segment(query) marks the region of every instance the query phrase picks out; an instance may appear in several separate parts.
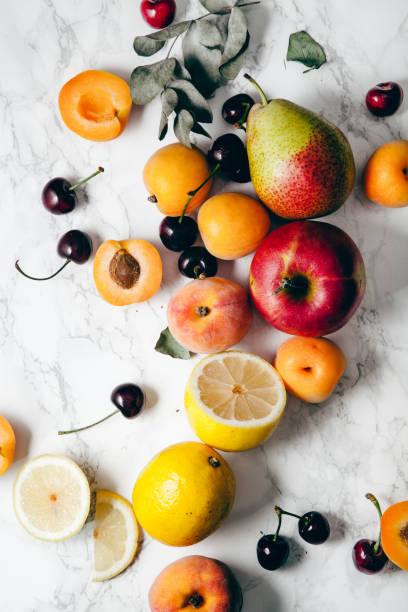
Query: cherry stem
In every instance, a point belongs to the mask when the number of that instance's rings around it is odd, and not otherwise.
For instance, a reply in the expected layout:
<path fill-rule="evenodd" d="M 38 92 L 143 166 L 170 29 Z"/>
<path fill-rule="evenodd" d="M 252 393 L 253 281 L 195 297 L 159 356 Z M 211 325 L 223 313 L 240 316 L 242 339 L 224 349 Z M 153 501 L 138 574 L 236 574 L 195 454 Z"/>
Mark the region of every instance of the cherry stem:
<path fill-rule="evenodd" d="M 200 272 L 200 266 L 198 265 L 194 267 L 193 271 L 196 279 L 202 280 L 206 278 L 206 276 L 204 273 Z"/>
<path fill-rule="evenodd" d="M 258 92 L 261 98 L 262 106 L 266 106 L 268 103 L 268 101 L 262 89 L 259 85 L 249 74 L 245 73 L 243 76 L 248 80 L 251 82 Z"/>
<path fill-rule="evenodd" d="M 74 190 L 81 185 L 85 183 L 94 177 L 103 172 L 104 172 L 104 168 L 103 167 L 99 167 L 97 171 L 96 171 L 86 178 L 77 183 L 76 184 L 69 187 L 68 191 Z"/>
<path fill-rule="evenodd" d="M 276 541 L 281 527 L 282 519 L 282 515 L 283 513 L 279 506 L 275 506 L 275 511 L 278 516 L 278 525 L 275 533 L 273 539 L 274 543 Z"/>
<path fill-rule="evenodd" d="M 382 513 L 381 508 L 379 503 L 377 499 L 373 494 L 369 493 L 368 493 L 364 496 L 368 499 L 373 503 L 379 515 L 381 521 Z M 376 542 L 373 548 L 373 553 L 377 555 L 380 546 L 381 540 L 381 528 Z"/>
<path fill-rule="evenodd" d="M 275 506 L 275 512 L 279 513 L 283 515 L 288 515 L 299 519 L 300 520 L 304 520 L 303 517 L 298 515 L 284 510 L 277 506 Z"/>
<path fill-rule="evenodd" d="M 63 435 L 68 434 L 75 433 L 86 430 L 94 426 L 103 422 L 119 412 L 119 409 L 116 409 L 116 410 L 98 421 L 86 426 L 80 428 L 69 430 L 62 431 L 58 431 L 58 435 Z"/>
<path fill-rule="evenodd" d="M 250 107 L 250 104 L 247 102 L 242 102 L 241 104 L 245 109 L 244 114 L 240 120 L 234 124 L 234 127 L 246 131 L 246 129 L 243 125 L 247 120 L 248 115 Z"/>
<path fill-rule="evenodd" d="M 19 265 L 19 261 L 18 259 L 15 263 L 15 268 L 24 276 L 32 280 L 39 281 L 43 281 L 51 279 L 58 275 L 71 261 L 72 260 L 68 259 L 65 262 L 56 272 L 49 276 L 45 277 L 34 277 L 25 273 L 21 268 Z"/>
<path fill-rule="evenodd" d="M 188 192 L 188 198 L 186 203 L 179 218 L 179 223 L 181 224 L 186 211 L 189 204 L 192 198 L 210 179 L 217 173 L 220 168 L 221 164 L 217 163 L 214 167 L 210 174 L 207 177 L 197 188 L 193 190 Z"/>

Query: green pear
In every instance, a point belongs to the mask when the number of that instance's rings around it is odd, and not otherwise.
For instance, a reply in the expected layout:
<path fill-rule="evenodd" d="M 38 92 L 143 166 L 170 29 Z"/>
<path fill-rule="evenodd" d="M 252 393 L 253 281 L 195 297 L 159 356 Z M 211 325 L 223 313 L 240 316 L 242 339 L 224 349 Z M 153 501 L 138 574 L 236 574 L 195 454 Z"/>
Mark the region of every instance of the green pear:
<path fill-rule="evenodd" d="M 275 99 L 268 101 L 259 85 L 249 75 L 245 75 L 257 89 L 261 98 L 261 103 L 253 105 L 248 115 L 246 127 L 247 137 L 247 148 L 251 178 L 258 196 L 275 214 L 287 219 L 302 219 L 319 217 L 330 214 L 343 204 L 351 192 L 355 178 L 355 167 L 353 155 L 349 142 L 342 132 L 333 124 L 309 110 L 284 99 Z"/>

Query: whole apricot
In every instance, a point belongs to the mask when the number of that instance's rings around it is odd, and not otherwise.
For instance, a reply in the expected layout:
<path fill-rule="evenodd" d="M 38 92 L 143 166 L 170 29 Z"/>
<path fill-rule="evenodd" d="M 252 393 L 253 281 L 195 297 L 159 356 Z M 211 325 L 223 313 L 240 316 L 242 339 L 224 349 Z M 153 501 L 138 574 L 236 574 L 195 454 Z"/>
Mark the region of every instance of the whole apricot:
<path fill-rule="evenodd" d="M 125 128 L 132 105 L 129 86 L 124 80 L 117 76 L 108 72 L 97 70 L 87 70 L 70 79 L 62 88 L 59 95 L 59 107 L 62 119 L 69 129 L 86 139 L 94 141 L 105 141 L 113 139 L 120 135 Z"/>
<path fill-rule="evenodd" d="M 162 261 L 156 248 L 147 241 L 138 239 L 124 240 L 123 241 L 107 240 L 100 245 L 95 255 L 93 272 L 96 287 L 102 298 L 113 305 L 125 305 L 148 300 L 158 291 L 162 278 Z"/>
<path fill-rule="evenodd" d="M 247 292 L 242 286 L 230 280 L 219 277 L 214 277 L 200 280 L 193 280 L 176 292 L 169 301 L 167 312 L 168 325 L 171 332 L 178 342 L 190 351 L 198 353 L 213 353 L 225 350 L 236 344 L 246 335 L 252 320 L 252 312 L 249 304 Z"/>
<path fill-rule="evenodd" d="M 364 189 L 366 194 L 369 199 L 378 204 L 388 207 L 401 207 L 408 206 L 408 140 L 397 140 L 388 143 L 378 148 L 373 154 L 367 164 L 364 175 Z"/>
<path fill-rule="evenodd" d="M 0 476 L 7 471 L 11 465 L 14 457 L 15 445 L 16 441 L 14 432 L 9 422 L 2 416 L 0 416 Z"/>
<path fill-rule="evenodd" d="M 206 158 L 202 152 L 195 148 L 191 149 L 180 143 L 174 143 L 158 149 L 148 160 L 143 171 L 143 179 L 146 187 L 150 194 L 149 200 L 155 203 L 162 213 L 169 216 L 179 216 L 183 211 L 189 196 L 189 192 L 196 189 L 206 180 L 210 173 L 210 167 Z M 196 209 L 208 197 L 212 184 L 212 178 L 190 199 L 186 212 Z"/>
<path fill-rule="evenodd" d="M 205 202 L 200 209 L 197 220 L 201 236 L 208 251 L 216 257 L 226 260 L 230 260 L 242 257 L 254 251 L 259 245 L 268 232 L 270 225 L 269 215 L 264 207 L 257 201 L 251 197 L 238 193 L 222 193 L 212 197 Z"/>
<path fill-rule="evenodd" d="M 313 403 L 321 403 L 331 395 L 343 374 L 346 366 L 346 361 L 343 351 L 332 341 L 325 338 L 313 338 L 296 336 L 281 344 L 276 355 L 275 366 L 282 378 L 288 391 L 293 395 L 306 402 Z"/>

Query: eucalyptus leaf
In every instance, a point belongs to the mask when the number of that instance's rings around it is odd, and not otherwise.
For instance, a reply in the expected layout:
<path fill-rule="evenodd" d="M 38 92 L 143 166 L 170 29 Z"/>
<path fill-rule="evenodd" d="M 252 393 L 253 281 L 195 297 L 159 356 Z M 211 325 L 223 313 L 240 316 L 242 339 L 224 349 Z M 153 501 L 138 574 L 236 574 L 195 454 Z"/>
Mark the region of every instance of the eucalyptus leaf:
<path fill-rule="evenodd" d="M 242 9 L 236 7 L 232 9 L 228 23 L 228 33 L 226 42 L 221 60 L 220 72 L 223 77 L 230 80 L 234 79 L 237 75 L 242 67 L 243 63 L 243 56 L 249 44 L 249 35 L 247 27 L 247 19 Z"/>
<path fill-rule="evenodd" d="M 197 134 L 204 136 L 208 138 L 211 138 L 211 135 L 202 127 L 200 123 L 196 122 L 191 129 L 191 131 Z"/>
<path fill-rule="evenodd" d="M 221 76 L 219 70 L 222 54 L 221 50 L 222 38 L 221 34 L 216 25 L 208 21 L 201 20 L 192 22 L 183 39 L 182 45 L 185 65 L 191 75 L 192 81 L 205 98 L 211 97 L 221 80 Z"/>
<path fill-rule="evenodd" d="M 229 9 L 235 6 L 240 0 L 200 0 L 201 4 L 211 13 L 225 13 L 226 11 L 222 9 Z"/>
<path fill-rule="evenodd" d="M 130 92 L 133 102 L 138 105 L 142 105 L 146 104 L 155 98 L 172 77 L 176 66 L 176 60 L 173 58 L 168 58 L 149 65 L 137 67 L 132 73 L 130 79 Z"/>
<path fill-rule="evenodd" d="M 176 60 L 176 68 L 174 74 L 175 78 L 180 79 L 191 81 L 191 76 L 187 69 L 185 68 L 184 64 Z"/>
<path fill-rule="evenodd" d="M 220 72 L 223 77 L 228 80 L 234 80 L 242 68 L 244 64 L 245 54 L 249 46 L 250 36 L 249 32 L 247 32 L 246 40 L 243 46 L 238 54 L 228 62 L 224 64 L 220 67 Z"/>
<path fill-rule="evenodd" d="M 291 61 L 297 61 L 302 63 L 310 69 L 303 72 L 307 72 L 318 68 L 327 61 L 325 52 L 321 45 L 316 41 L 305 31 L 299 31 L 290 35 L 289 39 L 289 43 L 286 60 Z"/>
<path fill-rule="evenodd" d="M 173 89 L 167 88 L 163 90 L 161 97 L 162 108 L 161 117 L 159 128 L 159 140 L 162 140 L 165 136 L 167 132 L 168 126 L 168 119 L 171 114 L 177 106 L 178 102 L 178 97 L 176 92 Z"/>
<path fill-rule="evenodd" d="M 181 345 L 178 342 L 173 336 L 170 331 L 168 327 L 162 331 L 158 340 L 155 346 L 156 351 L 170 356 L 174 358 L 185 359 L 190 359 L 190 352 Z"/>
<path fill-rule="evenodd" d="M 188 20 L 171 25 L 163 29 L 148 35 L 135 37 L 133 46 L 136 53 L 141 56 L 151 56 L 162 48 L 166 41 L 179 35 L 186 31 L 191 24 L 191 20 Z"/>
<path fill-rule="evenodd" d="M 189 111 L 183 108 L 177 115 L 174 124 L 174 132 L 178 140 L 188 148 L 192 148 L 190 141 L 190 133 L 195 123 L 195 119 Z"/>
<path fill-rule="evenodd" d="M 200 122 L 209 123 L 213 120 L 213 115 L 210 106 L 208 102 L 197 89 L 192 82 L 181 79 L 174 79 L 170 85 L 172 89 L 176 90 L 178 97 L 178 109 L 185 109 L 193 112 L 196 120 Z"/>

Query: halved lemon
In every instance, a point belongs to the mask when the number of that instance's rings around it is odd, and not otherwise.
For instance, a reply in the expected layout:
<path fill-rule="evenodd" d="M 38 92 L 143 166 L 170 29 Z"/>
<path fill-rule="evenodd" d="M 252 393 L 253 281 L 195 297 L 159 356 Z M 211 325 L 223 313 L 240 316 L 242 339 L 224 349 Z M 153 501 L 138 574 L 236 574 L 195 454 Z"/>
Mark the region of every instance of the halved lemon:
<path fill-rule="evenodd" d="M 286 403 L 286 393 L 284 384 L 279 374 L 271 364 L 258 356 L 240 351 L 226 351 L 203 358 L 192 371 L 187 384 L 185 395 L 185 406 L 189 420 L 197 436 L 206 444 L 225 451 L 242 451 L 256 447 L 267 439 L 278 425 L 283 415 Z"/>
<path fill-rule="evenodd" d="M 94 570 L 92 578 L 95 581 L 102 581 L 112 578 L 127 568 L 133 560 L 137 552 L 139 539 L 139 528 L 131 504 L 125 499 L 116 493 L 106 490 L 98 490 L 96 494 L 95 526 L 94 533 Z"/>
<path fill-rule="evenodd" d="M 87 518 L 90 506 L 90 490 L 87 477 L 78 465 L 68 457 L 56 455 L 41 455 L 30 460 L 21 469 L 16 478 L 13 489 L 13 502 L 16 515 L 23 527 L 33 536 L 39 539 L 49 541 L 60 541 L 71 537 L 81 529 Z"/>

